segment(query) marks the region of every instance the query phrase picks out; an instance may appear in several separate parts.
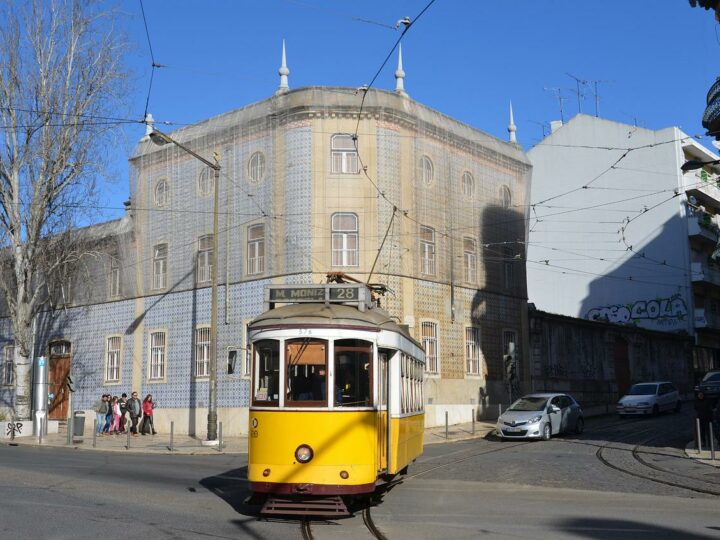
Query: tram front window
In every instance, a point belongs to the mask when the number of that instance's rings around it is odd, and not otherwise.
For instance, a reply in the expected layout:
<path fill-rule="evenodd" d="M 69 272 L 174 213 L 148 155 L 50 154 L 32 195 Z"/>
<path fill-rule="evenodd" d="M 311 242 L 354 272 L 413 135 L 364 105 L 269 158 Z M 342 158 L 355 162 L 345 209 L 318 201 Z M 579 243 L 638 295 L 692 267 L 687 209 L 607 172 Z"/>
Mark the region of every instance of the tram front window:
<path fill-rule="evenodd" d="M 286 401 L 289 406 L 327 406 L 327 341 L 305 339 L 287 342 L 286 351 L 287 388 Z"/>
<path fill-rule="evenodd" d="M 255 343 L 254 347 L 255 355 L 255 383 L 254 402 L 262 402 L 267 405 L 277 405 L 279 400 L 279 343 L 275 340 L 265 340 Z"/>
<path fill-rule="evenodd" d="M 335 340 L 334 347 L 335 405 L 339 407 L 364 407 L 372 405 L 372 397 L 371 393 L 372 381 L 373 344 L 362 340 L 349 339 L 345 340 Z"/>

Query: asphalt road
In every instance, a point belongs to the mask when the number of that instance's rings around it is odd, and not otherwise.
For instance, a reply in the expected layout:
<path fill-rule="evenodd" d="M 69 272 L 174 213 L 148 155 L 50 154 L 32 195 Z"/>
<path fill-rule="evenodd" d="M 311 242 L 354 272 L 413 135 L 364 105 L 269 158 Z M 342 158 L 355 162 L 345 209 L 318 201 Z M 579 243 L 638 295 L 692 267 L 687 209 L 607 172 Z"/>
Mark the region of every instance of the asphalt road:
<path fill-rule="evenodd" d="M 369 518 L 386 538 L 613 538 L 680 538 L 689 539 L 720 538 L 720 470 L 686 459 L 681 450 L 692 435 L 690 413 L 618 421 L 612 417 L 588 421 L 585 435 L 556 438 L 548 442 L 480 440 L 429 446 L 420 460 L 411 467 L 407 478 L 384 495 L 378 505 L 349 519 L 311 522 L 305 526 L 305 538 L 371 538 L 366 522 Z M 61 449 L 0 446 L 0 538 L 54 539 L 175 538 L 304 538 L 299 521 L 257 520 L 256 508 L 246 506 L 245 456 L 206 456 L 130 455 Z"/>

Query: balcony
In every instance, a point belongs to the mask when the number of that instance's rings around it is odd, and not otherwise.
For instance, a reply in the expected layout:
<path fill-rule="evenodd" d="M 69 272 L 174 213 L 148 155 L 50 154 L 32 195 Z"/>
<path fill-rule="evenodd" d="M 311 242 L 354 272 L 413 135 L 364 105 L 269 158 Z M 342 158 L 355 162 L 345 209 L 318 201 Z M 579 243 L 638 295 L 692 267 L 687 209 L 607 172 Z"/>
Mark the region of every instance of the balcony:
<path fill-rule="evenodd" d="M 720 330 L 720 318 L 717 314 L 703 308 L 696 308 L 694 311 L 694 324 L 695 328 L 703 328 L 716 330 Z"/>
<path fill-rule="evenodd" d="M 693 282 L 700 283 L 705 283 L 720 286 L 720 269 L 715 265 L 711 265 L 704 262 L 693 262 L 691 265 L 691 278 Z"/>
<path fill-rule="evenodd" d="M 718 225 L 715 222 L 712 215 L 706 212 L 696 212 L 688 217 L 688 235 L 691 237 L 699 237 L 713 244 L 717 244 L 719 233 Z"/>
<path fill-rule="evenodd" d="M 695 196 L 700 203 L 707 206 L 720 207 L 720 176 L 708 172 L 703 169 L 698 171 L 691 171 L 683 174 L 685 190 L 687 194 Z"/>

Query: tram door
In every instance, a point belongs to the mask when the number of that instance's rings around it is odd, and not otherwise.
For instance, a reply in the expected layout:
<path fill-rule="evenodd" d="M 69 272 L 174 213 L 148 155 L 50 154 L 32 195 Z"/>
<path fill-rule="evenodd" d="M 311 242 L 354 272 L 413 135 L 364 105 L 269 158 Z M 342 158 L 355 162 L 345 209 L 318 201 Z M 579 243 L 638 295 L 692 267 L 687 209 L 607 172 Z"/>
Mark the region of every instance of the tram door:
<path fill-rule="evenodd" d="M 381 351 L 378 356 L 378 388 L 379 394 L 377 414 L 377 446 L 379 470 L 385 470 L 388 468 L 387 459 L 388 437 L 388 426 L 389 416 L 388 412 L 389 368 L 389 353 Z"/>

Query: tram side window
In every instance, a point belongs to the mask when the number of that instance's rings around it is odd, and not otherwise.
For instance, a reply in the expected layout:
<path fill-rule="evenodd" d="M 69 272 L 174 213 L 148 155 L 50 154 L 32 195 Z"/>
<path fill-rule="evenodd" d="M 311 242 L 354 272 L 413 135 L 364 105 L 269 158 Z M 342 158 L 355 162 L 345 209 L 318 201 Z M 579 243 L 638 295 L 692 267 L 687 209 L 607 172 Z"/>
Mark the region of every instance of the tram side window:
<path fill-rule="evenodd" d="M 372 405 L 372 390 L 373 344 L 364 340 L 347 339 L 345 340 L 335 340 L 334 345 L 334 353 L 335 363 L 334 367 L 335 387 L 335 407 L 364 407 Z"/>
<path fill-rule="evenodd" d="M 293 406 L 327 406 L 327 341 L 304 339 L 287 343 L 286 351 L 287 387 L 286 404 Z"/>
<path fill-rule="evenodd" d="M 254 402 L 270 402 L 271 405 L 277 405 L 279 398 L 279 343 L 275 340 L 266 340 L 257 342 L 254 346 L 256 367 L 255 372 L 255 385 Z"/>

